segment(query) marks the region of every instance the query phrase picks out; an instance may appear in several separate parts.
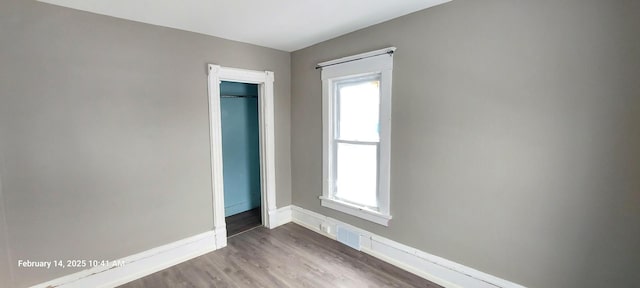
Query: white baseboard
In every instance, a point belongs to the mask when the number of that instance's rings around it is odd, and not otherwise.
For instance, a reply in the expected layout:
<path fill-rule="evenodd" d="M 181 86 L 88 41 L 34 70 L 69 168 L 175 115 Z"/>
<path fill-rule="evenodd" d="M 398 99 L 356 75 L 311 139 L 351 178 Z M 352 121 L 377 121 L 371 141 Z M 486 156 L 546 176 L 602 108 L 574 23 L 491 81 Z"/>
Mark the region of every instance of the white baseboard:
<path fill-rule="evenodd" d="M 485 288 L 525 288 L 520 285 L 431 254 L 416 249 L 377 235 L 332 218 L 293 205 L 269 211 L 270 222 L 268 227 L 274 228 L 287 223 L 293 222 L 332 239 L 336 239 L 336 229 L 339 225 L 360 235 L 360 249 L 364 252 L 412 273 L 445 287 L 457 288 L 462 287 Z M 183 262 L 226 246 L 226 226 L 210 231 L 120 259 L 115 261 L 125 265 L 112 267 L 106 266 L 99 266 L 36 285 L 31 288 L 82 288 L 86 287 L 107 288 L 115 287 Z"/>
<path fill-rule="evenodd" d="M 332 218 L 292 205 L 291 209 L 293 222 L 330 238 L 336 239 L 336 227 L 340 226 L 360 234 L 361 251 L 445 287 L 457 288 L 462 287 L 485 288 L 525 288 L 523 286 L 457 263 L 396 242 Z"/>
<path fill-rule="evenodd" d="M 227 242 L 226 226 L 222 225 L 213 230 L 133 255 L 114 261 L 125 265 L 116 267 L 106 266 L 98 266 L 65 276 L 43 283 L 32 286 L 31 288 L 80 288 L 89 287 L 106 288 L 115 287 L 183 262 L 226 246 Z M 291 206 L 269 211 L 269 226 L 271 229 L 290 222 L 292 218 Z"/>
<path fill-rule="evenodd" d="M 158 247 L 136 254 L 114 261 L 125 264 L 121 266 L 98 266 L 33 286 L 31 288 L 83 288 L 87 287 L 106 288 L 115 287 L 175 265 L 210 252 L 216 250 L 216 239 L 214 231 L 210 231 Z"/>
<path fill-rule="evenodd" d="M 287 206 L 278 209 L 269 211 L 269 222 L 268 228 L 272 229 L 292 221 L 292 215 L 291 206 Z"/>
<path fill-rule="evenodd" d="M 227 246 L 227 237 L 226 222 L 225 225 L 214 227 L 213 233 L 215 241 L 215 249 L 213 250 L 223 248 Z"/>

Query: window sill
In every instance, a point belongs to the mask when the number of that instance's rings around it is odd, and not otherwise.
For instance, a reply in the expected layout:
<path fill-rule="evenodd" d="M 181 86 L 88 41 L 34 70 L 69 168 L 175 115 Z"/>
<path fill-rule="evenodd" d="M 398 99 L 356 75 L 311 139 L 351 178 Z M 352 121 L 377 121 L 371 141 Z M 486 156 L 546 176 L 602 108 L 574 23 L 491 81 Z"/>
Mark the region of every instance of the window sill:
<path fill-rule="evenodd" d="M 388 223 L 392 216 L 361 208 L 355 205 L 337 200 L 327 198 L 323 196 L 320 196 L 322 206 L 336 210 L 344 213 L 364 219 L 384 226 L 388 226 Z"/>

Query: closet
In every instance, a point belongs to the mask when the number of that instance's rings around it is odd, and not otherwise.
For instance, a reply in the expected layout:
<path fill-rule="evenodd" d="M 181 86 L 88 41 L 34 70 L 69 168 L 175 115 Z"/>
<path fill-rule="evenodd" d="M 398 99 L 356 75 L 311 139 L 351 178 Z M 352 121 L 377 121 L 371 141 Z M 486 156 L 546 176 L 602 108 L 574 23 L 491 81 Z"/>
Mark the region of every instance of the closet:
<path fill-rule="evenodd" d="M 228 237 L 261 225 L 260 160 L 259 148 L 258 85 L 243 83 L 222 81 L 220 85 L 222 134 L 223 168 L 225 213 Z"/>

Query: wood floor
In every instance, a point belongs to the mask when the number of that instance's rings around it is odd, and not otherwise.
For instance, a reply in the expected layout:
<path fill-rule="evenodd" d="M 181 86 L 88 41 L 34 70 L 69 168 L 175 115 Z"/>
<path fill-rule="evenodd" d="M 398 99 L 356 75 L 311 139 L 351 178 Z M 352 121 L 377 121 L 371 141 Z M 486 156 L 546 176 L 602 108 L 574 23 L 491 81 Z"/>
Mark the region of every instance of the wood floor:
<path fill-rule="evenodd" d="M 272 230 L 261 227 L 242 233 L 228 239 L 228 246 L 218 250 L 121 286 L 125 288 L 199 287 L 358 287 L 442 287 L 437 285 L 366 254 L 362 253 L 293 223 L 289 223 Z"/>
<path fill-rule="evenodd" d="M 228 237 L 235 235 L 239 233 L 256 227 L 262 225 L 261 216 L 261 208 L 259 207 L 254 209 L 230 216 L 225 218 L 227 233 Z"/>

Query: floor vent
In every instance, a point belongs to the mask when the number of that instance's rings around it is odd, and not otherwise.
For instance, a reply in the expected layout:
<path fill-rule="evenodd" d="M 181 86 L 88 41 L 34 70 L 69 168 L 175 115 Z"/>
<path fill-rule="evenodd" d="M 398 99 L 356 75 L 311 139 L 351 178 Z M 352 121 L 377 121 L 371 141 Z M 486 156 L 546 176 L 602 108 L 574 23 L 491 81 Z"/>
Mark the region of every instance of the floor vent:
<path fill-rule="evenodd" d="M 355 249 L 359 251 L 360 251 L 361 248 L 360 243 L 360 236 L 357 232 L 341 226 L 337 226 L 336 234 L 337 236 L 337 241 Z"/>

